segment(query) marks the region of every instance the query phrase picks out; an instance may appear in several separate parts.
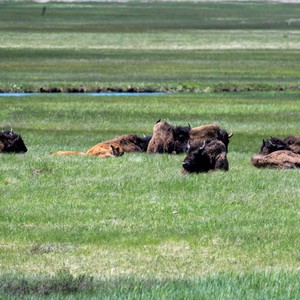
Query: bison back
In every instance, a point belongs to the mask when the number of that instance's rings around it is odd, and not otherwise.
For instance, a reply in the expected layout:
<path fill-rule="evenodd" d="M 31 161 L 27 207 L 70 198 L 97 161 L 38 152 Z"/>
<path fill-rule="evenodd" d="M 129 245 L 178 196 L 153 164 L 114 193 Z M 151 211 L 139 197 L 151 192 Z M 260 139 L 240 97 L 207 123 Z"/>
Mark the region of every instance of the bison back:
<path fill-rule="evenodd" d="M 258 168 L 283 168 L 292 169 L 299 168 L 300 166 L 300 154 L 297 154 L 291 151 L 285 150 L 279 150 L 266 155 L 262 155 L 260 154 L 256 155 L 251 158 L 251 161 L 254 166 Z"/>

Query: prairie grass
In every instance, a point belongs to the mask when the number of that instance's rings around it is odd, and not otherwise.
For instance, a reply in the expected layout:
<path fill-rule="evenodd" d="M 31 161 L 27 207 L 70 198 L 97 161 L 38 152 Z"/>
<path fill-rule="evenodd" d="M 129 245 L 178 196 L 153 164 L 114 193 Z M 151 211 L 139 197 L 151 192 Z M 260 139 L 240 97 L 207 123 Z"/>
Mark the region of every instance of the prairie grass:
<path fill-rule="evenodd" d="M 262 2 L 226 3 L 161 2 L 95 3 L 46 3 L 21 2 L 15 3 L 5 1 L 1 3 L 0 18 L 0 91 L 38 91 L 41 86 L 57 86 L 66 89 L 70 87 L 83 87 L 88 91 L 95 91 L 99 87 L 150 87 L 159 90 L 163 87 L 178 91 L 194 91 L 226 89 L 258 90 L 291 89 L 299 89 L 299 66 L 298 51 L 300 47 L 299 33 L 299 4 L 274 4 Z M 46 5 L 46 15 L 41 16 L 42 8 Z"/>
<path fill-rule="evenodd" d="M 0 257 L 2 274 L 1 285 L 2 290 L 12 282 L 8 274 L 12 272 L 19 288 L 23 278 L 28 294 L 38 295 L 35 286 L 53 285 L 52 280 L 59 281 L 61 269 L 68 272 L 68 293 L 80 294 L 80 276 L 86 276 L 82 293 L 99 292 L 103 286 L 110 298 L 118 298 L 120 292 L 129 297 L 138 297 L 140 291 L 132 290 L 133 286 L 150 286 L 141 295 L 147 298 L 175 293 L 174 297 L 185 295 L 196 298 L 199 293 L 208 293 L 208 299 L 233 296 L 263 298 L 262 287 L 267 295 L 280 298 L 285 288 L 289 288 L 291 300 L 296 294 L 299 253 L 299 170 L 258 170 L 250 164 L 250 157 L 258 152 L 262 139 L 274 135 L 281 137 L 299 133 L 299 92 L 238 92 L 232 93 L 178 94 L 138 97 L 96 97 L 85 95 L 33 95 L 22 98 L 1 97 L 1 124 L 5 127 L 12 127 L 22 135 L 30 151 L 24 155 L 1 155 L 0 189 L 1 235 Z M 125 133 L 150 134 L 154 123 L 160 118 L 167 120 L 173 124 L 184 125 L 188 122 L 193 126 L 217 122 L 220 126 L 235 133 L 229 146 L 230 171 L 184 176 L 180 173 L 183 156 L 164 155 L 128 154 L 116 159 L 99 159 L 92 157 L 54 157 L 49 153 L 59 150 L 85 150 L 103 140 Z M 258 288 L 248 291 L 251 281 Z M 78 282 L 76 291 L 72 290 L 73 281 Z M 278 280 L 283 280 L 282 286 L 276 288 Z M 51 293 L 61 292 L 57 286 Z M 114 280 L 120 283 L 120 287 L 115 287 Z M 40 282 L 33 274 L 42 276 Z M 220 290 L 215 289 L 220 284 Z"/>
<path fill-rule="evenodd" d="M 299 198 L 299 170 L 255 169 L 250 162 L 251 157 L 258 152 L 263 139 L 275 136 L 299 135 L 300 122 L 299 81 L 299 5 L 261 2 L 225 3 L 162 2 L 94 3 L 36 3 L 29 1 L 0 1 L 0 91 L 37 92 L 41 86 L 62 88 L 83 87 L 87 92 L 102 87 L 130 88 L 178 91 L 164 95 L 99 97 L 77 94 L 34 94 L 23 97 L 0 97 L 0 126 L 13 129 L 23 137 L 29 151 L 23 155 L 0 155 L 0 298 L 51 299 L 208 299 L 299 299 Z M 50 154 L 60 149 L 84 151 L 101 141 L 126 133 L 151 134 L 153 126 L 159 118 L 174 124 L 195 126 L 214 123 L 234 133 L 229 145 L 229 171 L 185 176 L 180 173 L 183 155 L 167 155 L 127 154 L 115 159 L 98 159 L 94 157 L 55 157 Z M 41 15 L 44 5 L 47 13 Z"/>

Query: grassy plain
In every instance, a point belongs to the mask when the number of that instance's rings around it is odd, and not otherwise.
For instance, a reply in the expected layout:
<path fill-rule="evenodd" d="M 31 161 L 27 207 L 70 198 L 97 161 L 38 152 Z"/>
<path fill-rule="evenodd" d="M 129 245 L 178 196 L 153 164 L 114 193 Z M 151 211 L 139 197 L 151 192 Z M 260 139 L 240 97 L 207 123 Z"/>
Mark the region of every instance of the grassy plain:
<path fill-rule="evenodd" d="M 171 293 L 197 298 L 199 294 L 211 293 L 211 298 L 236 296 L 262 297 L 261 288 L 272 298 L 286 296 L 286 289 L 290 290 L 290 299 L 294 299 L 299 283 L 296 276 L 299 264 L 299 184 L 300 174 L 298 170 L 258 170 L 251 165 L 250 159 L 259 149 L 262 139 L 272 135 L 283 136 L 299 133 L 300 102 L 298 92 L 240 92 L 236 93 L 181 94 L 138 97 L 94 97 L 86 95 L 34 95 L 23 98 L 2 97 L 1 121 L 7 123 L 14 121 L 14 129 L 22 134 L 30 150 L 24 155 L 1 155 L 1 162 L 1 269 L 4 274 L 15 273 L 15 279 L 22 275 L 29 281 L 28 290 L 39 293 L 36 286 L 45 285 L 45 290 L 55 289 L 55 282 L 67 282 L 67 286 L 82 280 L 77 288 L 101 290 L 112 297 L 121 294 L 139 296 L 138 286 L 144 286 L 144 295 L 161 296 Z M 98 142 L 119 134 L 134 132 L 141 134 L 151 133 L 153 125 L 158 118 L 169 120 L 173 124 L 185 125 L 188 121 L 193 126 L 215 122 L 234 132 L 229 151 L 230 172 L 183 176 L 180 172 L 183 155 L 174 156 L 170 155 L 127 154 L 120 158 L 102 160 L 92 157 L 52 157 L 51 152 L 64 149 L 85 150 Z M 9 278 L 6 274 L 1 282 L 4 289 Z M 249 285 L 255 285 L 248 292 Z"/>
<path fill-rule="evenodd" d="M 194 91 L 166 95 L 99 97 L 80 94 L 41 94 L 22 97 L 0 97 L 0 126 L 13 129 L 22 135 L 30 150 L 24 155 L 0 155 L 0 176 L 0 293 L 3 297 L 26 296 L 31 299 L 47 295 L 54 299 L 88 299 L 97 297 L 117 299 L 299 299 L 299 267 L 300 255 L 299 222 L 299 170 L 258 170 L 251 165 L 249 158 L 258 151 L 263 138 L 300 134 L 299 66 L 299 5 L 255 3 L 129 3 L 47 4 L 46 14 L 41 16 L 43 4 L 6 1 L 0 4 L 0 89 L 11 91 L 38 90 L 41 85 L 62 87 L 83 86 L 89 91 L 101 86 L 171 87 L 177 91 Z M 92 157 L 53 157 L 49 153 L 59 150 L 85 150 L 103 140 L 125 133 L 150 134 L 154 123 L 160 118 L 181 126 L 189 123 L 193 126 L 216 123 L 234 134 L 229 146 L 229 172 L 183 176 L 180 172 L 183 155 L 163 155 L 127 154 L 119 158 L 102 160 Z M 236 92 L 212 92 L 223 89 Z"/>
<path fill-rule="evenodd" d="M 41 86 L 57 86 L 63 88 L 82 86 L 89 91 L 105 86 L 125 88 L 129 85 L 143 88 L 149 86 L 157 89 L 168 88 L 176 91 L 214 89 L 237 87 L 241 89 L 261 89 L 288 88 L 299 89 L 299 67 L 298 51 L 300 47 L 299 32 L 300 24 L 299 20 L 300 8 L 298 4 L 243 3 L 144 2 L 114 3 L 42 3 L 5 1 L 0 3 L 0 89 L 7 91 L 36 91 Z M 45 16 L 41 15 L 43 6 L 47 6 Z"/>

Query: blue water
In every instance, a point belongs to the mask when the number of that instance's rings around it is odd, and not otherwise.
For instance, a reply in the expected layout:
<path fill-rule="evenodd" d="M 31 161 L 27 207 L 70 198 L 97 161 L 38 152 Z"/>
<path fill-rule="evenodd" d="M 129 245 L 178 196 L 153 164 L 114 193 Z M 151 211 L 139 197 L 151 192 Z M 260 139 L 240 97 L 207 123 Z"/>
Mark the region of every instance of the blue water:
<path fill-rule="evenodd" d="M 131 92 L 133 93 L 127 92 L 120 92 L 102 93 L 98 93 L 94 92 L 96 93 L 65 93 L 67 94 L 78 95 L 83 96 L 81 95 L 98 96 L 140 96 L 161 95 L 168 94 L 170 93 L 162 92 Z M 21 97 L 35 95 L 45 95 L 43 94 L 50 95 L 54 95 L 52 94 L 58 95 L 65 94 L 63 93 L 0 93 L 0 97 Z"/>
<path fill-rule="evenodd" d="M 18 97 L 27 96 L 34 95 L 34 93 L 0 93 L 0 97 Z"/>

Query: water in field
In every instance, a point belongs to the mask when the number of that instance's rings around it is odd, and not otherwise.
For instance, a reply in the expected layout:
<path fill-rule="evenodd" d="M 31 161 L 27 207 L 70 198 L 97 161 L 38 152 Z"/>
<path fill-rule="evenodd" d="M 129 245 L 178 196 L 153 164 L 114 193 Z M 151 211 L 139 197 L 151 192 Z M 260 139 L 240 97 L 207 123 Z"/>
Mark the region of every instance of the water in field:
<path fill-rule="evenodd" d="M 159 95 L 168 94 L 165 92 L 114 92 L 102 93 L 98 93 L 94 92 L 96 93 L 74 93 L 72 94 L 74 95 L 80 95 L 99 96 L 138 96 Z M 0 97 L 21 97 L 34 95 L 49 94 L 55 94 L 53 93 L 0 93 Z M 54 93 L 59 95 L 65 93 Z M 70 93 L 67 94 L 71 94 L 73 93 Z"/>

